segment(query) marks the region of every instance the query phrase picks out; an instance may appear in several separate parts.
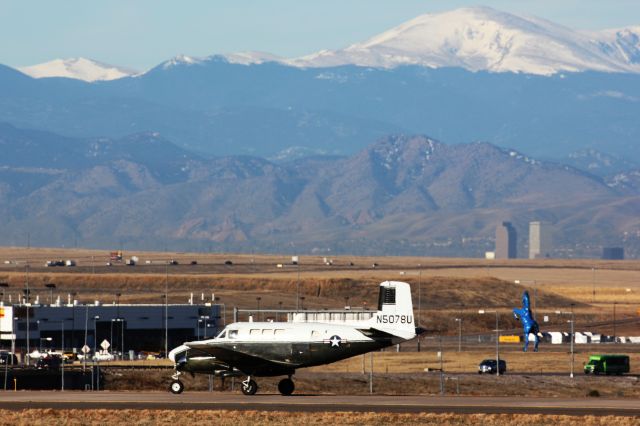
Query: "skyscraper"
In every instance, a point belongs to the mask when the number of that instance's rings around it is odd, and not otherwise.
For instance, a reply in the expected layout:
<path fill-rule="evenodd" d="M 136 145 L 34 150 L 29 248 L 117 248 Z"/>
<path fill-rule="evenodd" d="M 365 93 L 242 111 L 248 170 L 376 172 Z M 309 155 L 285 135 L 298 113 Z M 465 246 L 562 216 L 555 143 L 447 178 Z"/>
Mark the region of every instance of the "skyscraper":
<path fill-rule="evenodd" d="M 529 258 L 531 259 L 551 257 L 551 248 L 552 244 L 551 237 L 551 229 L 549 224 L 544 222 L 534 221 L 536 222 L 530 222 L 529 227 Z"/>
<path fill-rule="evenodd" d="M 517 233 L 515 227 L 509 222 L 503 222 L 496 227 L 496 238 L 495 259 L 508 259 L 517 258 Z"/>

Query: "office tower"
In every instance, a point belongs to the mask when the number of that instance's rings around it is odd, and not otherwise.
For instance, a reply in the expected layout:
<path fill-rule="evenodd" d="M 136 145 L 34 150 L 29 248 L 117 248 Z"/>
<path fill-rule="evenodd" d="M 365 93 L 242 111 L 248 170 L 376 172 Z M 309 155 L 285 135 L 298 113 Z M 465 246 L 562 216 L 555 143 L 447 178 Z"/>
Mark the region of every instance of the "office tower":
<path fill-rule="evenodd" d="M 543 222 L 536 221 L 534 222 L 530 222 L 529 227 L 529 259 L 543 258 L 547 258 L 551 257 L 551 247 L 552 243 L 551 238 L 551 231 L 550 224 Z"/>
<path fill-rule="evenodd" d="M 496 227 L 496 238 L 495 259 L 510 259 L 517 258 L 517 233 L 515 227 L 509 222 L 503 222 Z"/>

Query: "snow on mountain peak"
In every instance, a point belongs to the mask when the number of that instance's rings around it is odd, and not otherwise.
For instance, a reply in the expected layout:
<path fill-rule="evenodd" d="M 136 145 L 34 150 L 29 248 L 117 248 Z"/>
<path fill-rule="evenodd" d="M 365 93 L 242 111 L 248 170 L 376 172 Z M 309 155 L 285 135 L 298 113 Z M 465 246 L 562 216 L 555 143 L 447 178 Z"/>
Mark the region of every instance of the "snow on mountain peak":
<path fill-rule="evenodd" d="M 204 60 L 203 59 L 180 54 L 166 61 L 161 65 L 165 69 L 180 65 L 192 65 L 200 63 Z"/>
<path fill-rule="evenodd" d="M 355 65 L 388 68 L 404 65 L 417 65 L 434 68 L 445 67 L 460 67 L 473 71 L 487 70 L 493 72 L 519 72 L 543 75 L 549 75 L 564 71 L 569 72 L 592 70 L 607 72 L 640 72 L 640 32 L 636 27 L 607 32 L 589 33 L 579 32 L 539 18 L 519 16 L 485 7 L 472 7 L 434 14 L 424 14 L 360 43 L 354 44 L 342 50 L 320 52 L 287 61 L 291 65 L 306 67 L 327 67 L 351 64 Z"/>
<path fill-rule="evenodd" d="M 35 78 L 62 77 L 83 80 L 89 82 L 109 80 L 113 80 L 134 75 L 136 71 L 106 64 L 86 58 L 78 57 L 80 58 L 56 59 L 48 62 L 35 65 L 17 68 L 21 72 Z"/>
<path fill-rule="evenodd" d="M 279 62 L 284 59 L 276 55 L 265 52 L 255 51 L 249 51 L 247 52 L 240 52 L 223 55 L 224 58 L 230 63 L 246 65 L 259 64 L 267 62 Z"/>

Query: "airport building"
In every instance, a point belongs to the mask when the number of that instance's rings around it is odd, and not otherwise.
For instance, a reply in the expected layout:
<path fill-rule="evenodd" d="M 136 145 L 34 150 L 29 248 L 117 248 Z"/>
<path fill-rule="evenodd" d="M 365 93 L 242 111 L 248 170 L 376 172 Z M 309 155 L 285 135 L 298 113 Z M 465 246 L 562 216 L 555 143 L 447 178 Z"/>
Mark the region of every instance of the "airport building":
<path fill-rule="evenodd" d="M 109 342 L 109 352 L 128 354 L 131 350 L 136 351 L 164 352 L 165 346 L 170 350 L 186 341 L 215 336 L 224 327 L 224 305 L 201 304 L 112 304 L 106 305 L 94 304 L 84 305 L 75 303 L 62 305 L 21 304 L 0 306 L 0 326 L 1 336 L 0 345 L 4 350 L 15 346 L 17 352 L 27 353 L 27 337 L 29 341 L 29 352 L 36 350 L 59 350 L 63 347 L 65 351 L 80 353 L 85 342 L 92 352 L 101 350 L 101 343 L 105 341 Z"/>
<path fill-rule="evenodd" d="M 517 233 L 515 227 L 509 222 L 503 222 L 496 227 L 496 238 L 495 259 L 512 259 L 517 258 Z"/>
<path fill-rule="evenodd" d="M 552 240 L 551 239 L 551 228 L 550 224 L 543 222 L 536 221 L 534 222 L 530 222 L 529 227 L 529 259 L 546 258 L 551 257 Z"/>

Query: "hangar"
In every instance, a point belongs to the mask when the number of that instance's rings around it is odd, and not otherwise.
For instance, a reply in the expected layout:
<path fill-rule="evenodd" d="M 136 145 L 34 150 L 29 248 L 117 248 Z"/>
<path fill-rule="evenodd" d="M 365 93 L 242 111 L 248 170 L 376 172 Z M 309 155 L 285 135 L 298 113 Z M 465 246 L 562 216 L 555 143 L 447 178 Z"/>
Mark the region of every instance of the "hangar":
<path fill-rule="evenodd" d="M 100 345 L 106 339 L 109 343 L 111 352 L 127 354 L 130 350 L 139 351 L 165 352 L 166 348 L 170 349 L 186 341 L 215 335 L 224 325 L 224 305 L 216 304 L 116 304 L 102 305 L 98 303 L 92 304 L 79 304 L 75 302 L 70 304 L 56 304 L 48 305 L 28 304 L 0 305 L 0 347 L 7 349 L 15 347 L 16 352 L 25 353 L 35 350 L 60 349 L 63 345 L 65 351 L 79 353 L 86 342 L 92 352 L 101 350 Z"/>

